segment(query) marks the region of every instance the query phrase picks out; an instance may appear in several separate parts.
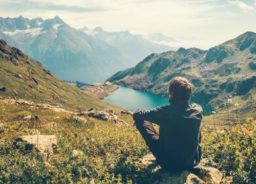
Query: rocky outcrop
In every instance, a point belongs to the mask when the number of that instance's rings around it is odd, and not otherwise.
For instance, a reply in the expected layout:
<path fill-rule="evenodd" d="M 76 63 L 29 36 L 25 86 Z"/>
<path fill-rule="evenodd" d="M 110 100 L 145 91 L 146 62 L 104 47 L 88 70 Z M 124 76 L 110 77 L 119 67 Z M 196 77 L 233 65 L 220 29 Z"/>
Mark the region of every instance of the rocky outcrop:
<path fill-rule="evenodd" d="M 101 111 L 97 111 L 94 109 L 89 109 L 88 111 L 80 112 L 79 115 L 91 117 L 99 120 L 105 121 L 112 122 L 118 125 L 125 124 L 125 122 L 119 118 L 118 117 L 114 112 L 112 109 L 103 110 Z"/>
<path fill-rule="evenodd" d="M 4 132 L 6 130 L 4 128 L 0 127 L 0 134 Z"/>
<path fill-rule="evenodd" d="M 17 61 L 21 58 L 27 58 L 25 59 L 29 58 L 20 50 L 14 47 L 10 47 L 4 40 L 0 39 L 0 58 L 2 58 L 2 59 L 11 61 L 14 65 L 18 65 L 19 61 Z"/>
<path fill-rule="evenodd" d="M 224 182 L 224 176 L 222 172 L 215 168 L 207 166 L 205 166 L 205 161 L 203 161 L 196 167 L 191 171 L 184 171 L 180 173 L 168 173 L 167 171 L 163 171 L 155 162 L 155 157 L 151 154 L 149 154 L 143 157 L 143 159 L 137 164 L 140 164 L 140 168 L 151 168 L 152 175 L 157 175 L 157 176 L 153 183 L 156 184 L 216 184 L 229 183 L 226 179 Z"/>
<path fill-rule="evenodd" d="M 40 136 L 39 131 L 37 135 L 29 135 L 21 136 L 15 139 L 14 142 L 14 147 L 19 148 L 20 143 L 23 142 L 25 143 L 25 147 L 30 147 L 30 145 L 34 146 L 38 151 L 47 156 L 48 155 L 53 154 L 53 151 L 54 149 L 57 145 L 57 137 L 54 135 L 41 135 Z"/>
<path fill-rule="evenodd" d="M 66 118 L 65 121 L 71 122 L 76 124 L 83 125 L 87 123 L 87 119 L 83 117 L 79 116 L 73 116 L 75 115 L 71 116 L 70 118 Z"/>
<path fill-rule="evenodd" d="M 117 89 L 118 89 L 118 85 L 113 84 L 109 82 L 104 82 L 106 83 L 97 83 L 86 86 L 80 89 L 83 91 L 87 93 L 95 95 L 100 98 L 102 99 L 103 98 L 109 95 Z"/>
<path fill-rule="evenodd" d="M 214 61 L 220 63 L 226 58 L 230 56 L 231 55 L 229 51 L 223 46 L 217 46 L 219 47 L 214 47 L 209 50 L 206 55 L 205 62 L 208 62 L 209 63 Z"/>
<path fill-rule="evenodd" d="M 5 92 L 6 91 L 6 87 L 1 87 L 0 85 L 0 92 Z"/>

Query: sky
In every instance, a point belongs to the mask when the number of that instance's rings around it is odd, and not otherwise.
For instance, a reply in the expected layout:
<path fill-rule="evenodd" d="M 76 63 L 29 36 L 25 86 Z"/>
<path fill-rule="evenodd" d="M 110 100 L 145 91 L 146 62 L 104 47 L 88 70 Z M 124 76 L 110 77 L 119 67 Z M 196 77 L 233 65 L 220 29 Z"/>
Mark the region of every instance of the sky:
<path fill-rule="evenodd" d="M 0 0 L 0 17 L 12 17 L 23 16 L 29 18 L 41 17 L 44 18 L 52 18 L 55 16 L 59 16 L 68 24 L 76 28 L 81 28 L 85 26 L 91 28 L 99 26 L 109 31 L 122 31 L 127 30 L 132 33 L 141 34 L 160 33 L 181 41 L 184 43 L 184 47 L 196 47 L 204 49 L 212 47 L 237 36 L 247 31 L 252 31 L 256 32 L 256 0 L 54 0 Z"/>

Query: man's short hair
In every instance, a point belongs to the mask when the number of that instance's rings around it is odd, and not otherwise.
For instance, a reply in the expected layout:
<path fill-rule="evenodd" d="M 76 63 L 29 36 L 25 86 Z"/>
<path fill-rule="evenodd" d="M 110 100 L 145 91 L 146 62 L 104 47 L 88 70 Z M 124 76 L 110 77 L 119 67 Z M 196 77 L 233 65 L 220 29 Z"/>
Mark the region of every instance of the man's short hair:
<path fill-rule="evenodd" d="M 194 88 L 193 84 L 187 79 L 183 77 L 176 77 L 172 79 L 169 84 L 169 98 L 171 102 L 187 102 L 190 98 Z"/>

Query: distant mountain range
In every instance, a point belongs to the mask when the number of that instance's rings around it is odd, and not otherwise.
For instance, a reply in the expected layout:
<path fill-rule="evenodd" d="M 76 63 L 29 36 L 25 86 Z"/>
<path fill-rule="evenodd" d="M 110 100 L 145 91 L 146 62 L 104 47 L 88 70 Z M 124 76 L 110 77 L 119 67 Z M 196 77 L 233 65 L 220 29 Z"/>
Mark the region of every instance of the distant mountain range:
<path fill-rule="evenodd" d="M 0 18 L 0 38 L 15 46 L 31 56 L 33 58 L 40 61 L 48 69 L 54 74 L 65 80 L 80 81 L 89 83 L 102 81 L 113 74 L 118 71 L 134 65 L 145 56 L 153 52 L 162 52 L 170 49 L 171 47 L 163 44 L 157 43 L 140 35 L 134 35 L 126 31 L 120 32 L 108 32 L 99 27 L 92 30 L 86 28 L 82 29 L 76 29 L 71 27 L 58 17 L 45 20 L 41 18 L 30 19 L 22 17 L 16 18 Z"/>
<path fill-rule="evenodd" d="M 167 95 L 167 86 L 170 80 L 171 79 L 176 76 L 184 76 L 191 80 L 196 87 L 196 89 L 192 100 L 199 103 L 204 106 L 205 111 L 211 112 L 213 110 L 225 108 L 231 103 L 231 99 L 233 99 L 233 105 L 236 104 L 237 108 L 242 107 L 245 111 L 247 106 L 250 110 L 256 110 L 251 107 L 256 101 L 256 33 L 252 32 L 247 32 L 235 38 L 208 50 L 202 50 L 195 48 L 186 49 L 181 48 L 176 51 L 170 51 L 159 54 L 152 54 L 147 57 L 141 62 L 134 67 L 117 73 L 107 80 L 113 82 L 126 86 L 132 87 L 132 88 L 150 92 L 161 95 Z"/>

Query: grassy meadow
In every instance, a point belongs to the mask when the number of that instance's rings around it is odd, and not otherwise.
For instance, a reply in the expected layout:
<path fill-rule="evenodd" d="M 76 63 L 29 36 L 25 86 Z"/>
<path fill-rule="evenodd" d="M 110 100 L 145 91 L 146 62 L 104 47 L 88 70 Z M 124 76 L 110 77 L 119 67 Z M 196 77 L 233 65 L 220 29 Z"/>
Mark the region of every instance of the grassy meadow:
<path fill-rule="evenodd" d="M 0 135 L 0 179 L 0 183 L 151 183 L 157 180 L 158 176 L 151 173 L 151 169 L 140 164 L 140 159 L 149 152 L 142 139 L 133 125 L 130 115 L 124 115 L 118 114 L 118 116 L 129 124 L 118 126 L 110 122 L 100 121 L 94 118 L 86 117 L 87 121 L 83 123 L 71 120 L 74 115 L 69 113 L 59 112 L 55 112 L 49 109 L 42 109 L 27 105 L 8 104 L 1 100 L 0 103 L 0 127 L 5 130 Z M 234 183 L 256 183 L 256 131 L 254 127 L 256 125 L 256 121 L 253 117 L 241 118 L 239 123 L 230 123 L 227 121 L 228 115 L 223 116 L 222 121 L 227 122 L 220 125 L 213 120 L 220 121 L 215 113 L 214 117 L 205 117 L 202 128 L 203 134 L 203 140 L 202 144 L 204 152 L 203 157 L 208 159 L 209 165 L 213 165 L 223 171 L 226 176 L 232 176 Z M 46 157 L 40 153 L 33 147 L 28 147 L 22 142 L 17 144 L 15 141 L 18 136 L 35 134 L 35 129 L 39 130 L 40 134 L 53 135 L 57 136 L 58 142 L 53 154 Z M 21 118 L 32 114 L 37 115 L 41 121 L 40 127 L 30 127 L 27 121 Z"/>

